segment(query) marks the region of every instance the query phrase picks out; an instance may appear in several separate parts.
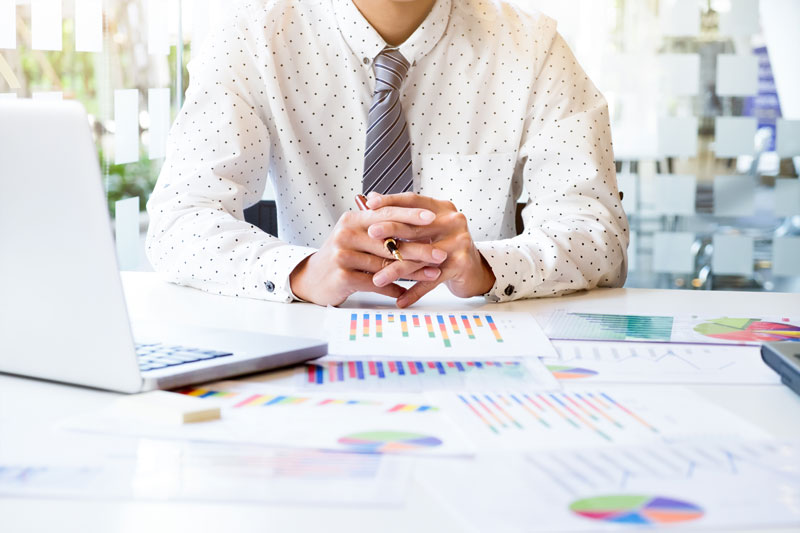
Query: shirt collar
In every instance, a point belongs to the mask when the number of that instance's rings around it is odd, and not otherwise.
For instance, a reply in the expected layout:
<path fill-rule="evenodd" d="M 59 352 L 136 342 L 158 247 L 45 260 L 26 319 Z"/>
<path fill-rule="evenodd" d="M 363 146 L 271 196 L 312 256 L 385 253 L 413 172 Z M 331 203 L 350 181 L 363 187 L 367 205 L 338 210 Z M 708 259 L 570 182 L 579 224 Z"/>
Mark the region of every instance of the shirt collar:
<path fill-rule="evenodd" d="M 372 67 L 372 60 L 388 45 L 378 33 L 363 16 L 355 5 L 352 0 L 331 0 L 340 31 L 351 50 L 360 59 L 362 64 L 371 71 Z M 433 49 L 443 36 L 449 20 L 453 0 L 437 0 L 432 9 L 422 23 L 405 42 L 400 45 L 398 49 L 411 65 Z"/>

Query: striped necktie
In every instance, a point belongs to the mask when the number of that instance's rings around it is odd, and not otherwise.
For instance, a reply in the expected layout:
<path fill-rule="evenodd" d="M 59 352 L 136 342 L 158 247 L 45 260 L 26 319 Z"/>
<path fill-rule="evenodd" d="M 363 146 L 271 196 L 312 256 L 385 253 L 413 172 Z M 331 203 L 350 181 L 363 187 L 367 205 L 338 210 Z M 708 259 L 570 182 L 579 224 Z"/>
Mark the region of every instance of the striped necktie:
<path fill-rule="evenodd" d="M 412 190 L 413 181 L 411 151 L 407 124 L 403 115 L 399 90 L 410 65 L 397 49 L 386 48 L 375 58 L 374 67 L 376 82 L 372 104 L 368 114 L 368 118 L 363 179 L 362 185 L 364 194 L 373 191 L 383 194 L 393 194 Z"/>

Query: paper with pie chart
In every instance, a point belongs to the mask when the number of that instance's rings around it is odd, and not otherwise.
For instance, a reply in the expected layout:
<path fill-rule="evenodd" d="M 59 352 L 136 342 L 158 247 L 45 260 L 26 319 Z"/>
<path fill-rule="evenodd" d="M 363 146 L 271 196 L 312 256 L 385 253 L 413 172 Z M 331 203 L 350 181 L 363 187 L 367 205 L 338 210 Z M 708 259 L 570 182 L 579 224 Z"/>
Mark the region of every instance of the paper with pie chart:
<path fill-rule="evenodd" d="M 478 531 L 616 531 L 663 527 L 723 530 L 775 527 L 796 527 L 800 522 L 800 443 L 792 442 L 735 439 L 693 440 L 680 443 L 579 450 L 552 450 L 530 453 L 521 457 L 485 455 L 470 463 L 463 461 L 438 461 L 416 470 L 416 478 L 430 493 L 438 495 L 442 503 Z"/>
<path fill-rule="evenodd" d="M 183 389 L 181 393 L 201 399 L 222 409 L 221 420 L 194 424 L 166 425 L 124 418 L 112 408 L 76 417 L 66 422 L 65 427 L 74 430 L 180 440 L 256 444 L 362 453 L 387 453 L 421 455 L 468 455 L 474 452 L 472 445 L 436 404 L 419 394 L 320 393 L 305 390 L 295 393 L 258 383 L 239 381 L 225 381 Z"/>
<path fill-rule="evenodd" d="M 686 384 L 694 383 L 725 384 L 780 384 L 780 377 L 762 361 L 759 346 L 640 342 L 603 342 L 562 340 L 553 342 L 558 354 L 558 358 L 541 358 L 546 367 L 562 384 L 573 383 L 663 383 Z"/>
<path fill-rule="evenodd" d="M 752 315 L 748 317 L 715 315 L 711 316 L 628 315 L 578 312 L 558 310 L 549 317 L 545 330 L 550 339 L 573 340 L 617 341 L 680 343 L 748 345 L 759 345 L 765 342 L 788 341 L 800 341 L 800 319 L 778 316 Z"/>

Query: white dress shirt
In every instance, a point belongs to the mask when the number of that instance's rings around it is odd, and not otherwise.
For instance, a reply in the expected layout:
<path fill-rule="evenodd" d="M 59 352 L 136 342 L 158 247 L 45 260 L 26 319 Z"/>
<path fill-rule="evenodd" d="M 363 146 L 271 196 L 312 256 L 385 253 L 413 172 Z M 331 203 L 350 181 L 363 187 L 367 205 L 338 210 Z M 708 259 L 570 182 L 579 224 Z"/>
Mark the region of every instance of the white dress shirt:
<path fill-rule="evenodd" d="M 355 208 L 354 196 L 361 192 L 367 118 L 375 81 L 371 60 L 387 45 L 350 0 L 264 0 L 239 3 L 189 64 L 190 82 L 184 105 L 170 133 L 167 158 L 148 206 L 151 219 L 146 248 L 151 263 L 175 282 L 222 294 L 285 301 L 294 299 L 288 277 L 297 264 L 323 244 L 342 213 Z M 625 279 L 628 227 L 618 194 L 606 101 L 589 80 L 549 18 L 533 10 L 502 1 L 438 0 L 420 27 L 398 48 L 411 65 L 401 90 L 401 101 L 410 133 L 415 192 L 452 202 L 467 216 L 472 236 L 498 280 L 486 297 L 491 301 L 552 295 L 599 286 L 621 286 Z M 280 240 L 243 221 L 243 210 L 261 199 L 268 178 L 276 191 Z M 524 186 L 530 196 L 523 214 L 525 229 L 520 236 L 515 232 L 515 205 Z"/>

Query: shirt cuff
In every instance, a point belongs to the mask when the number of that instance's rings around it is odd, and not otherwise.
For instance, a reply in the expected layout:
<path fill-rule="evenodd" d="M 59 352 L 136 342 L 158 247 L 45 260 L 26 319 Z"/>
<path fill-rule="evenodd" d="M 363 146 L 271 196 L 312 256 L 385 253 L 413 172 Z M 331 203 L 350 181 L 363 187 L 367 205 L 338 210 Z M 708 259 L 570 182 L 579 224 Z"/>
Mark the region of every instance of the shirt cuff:
<path fill-rule="evenodd" d="M 524 297 L 537 283 L 535 283 L 533 261 L 513 240 L 475 242 L 475 246 L 487 262 L 492 270 L 496 280 L 494 285 L 484 296 L 487 302 L 497 303 L 510 301 Z"/>
<path fill-rule="evenodd" d="M 318 250 L 314 248 L 287 244 L 273 249 L 261 256 L 254 271 L 256 285 L 263 288 L 263 299 L 282 302 L 303 301 L 291 291 L 290 276 L 295 267 L 306 258 Z"/>

